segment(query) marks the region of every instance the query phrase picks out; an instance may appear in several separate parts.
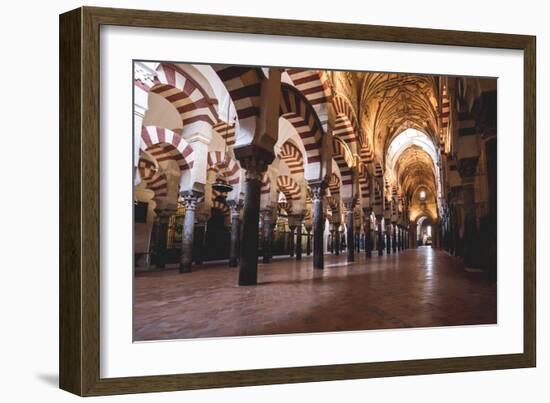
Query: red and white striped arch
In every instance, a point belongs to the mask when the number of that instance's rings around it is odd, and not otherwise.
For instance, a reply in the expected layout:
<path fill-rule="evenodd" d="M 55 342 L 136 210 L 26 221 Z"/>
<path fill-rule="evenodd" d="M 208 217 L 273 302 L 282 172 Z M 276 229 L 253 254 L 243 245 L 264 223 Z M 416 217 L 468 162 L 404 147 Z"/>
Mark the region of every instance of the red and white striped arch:
<path fill-rule="evenodd" d="M 194 133 L 198 132 L 207 133 L 217 121 L 217 112 L 216 108 L 217 100 L 210 98 L 204 89 L 182 70 L 175 65 L 167 63 L 162 63 L 157 68 L 156 75 L 153 86 L 149 88 L 143 88 L 146 84 L 140 81 L 136 81 L 136 85 L 143 89 L 157 94 L 163 97 L 173 105 L 179 114 L 181 119 L 184 133 Z"/>
<path fill-rule="evenodd" d="M 360 149 L 360 159 L 362 163 L 368 166 L 370 164 L 374 161 L 374 152 L 373 152 L 368 140 L 365 140 L 362 145 Z"/>
<path fill-rule="evenodd" d="M 337 137 L 333 137 L 333 158 L 337 165 L 340 171 L 342 190 L 342 195 L 344 198 L 348 198 L 352 196 L 352 185 L 353 187 L 352 169 L 354 162 L 353 156 L 347 145 L 342 140 Z"/>
<path fill-rule="evenodd" d="M 340 188 L 341 182 L 339 177 L 334 173 L 332 173 L 328 182 L 328 186 L 331 195 L 339 195 L 340 193 Z"/>
<path fill-rule="evenodd" d="M 138 167 L 141 179 L 145 184 L 147 189 L 153 191 L 154 195 L 153 199 L 158 201 L 159 199 L 167 196 L 167 189 L 168 191 L 166 176 L 158 171 L 155 166 L 154 162 L 144 158 L 140 158 L 138 163 Z"/>
<path fill-rule="evenodd" d="M 445 150 L 445 144 L 447 137 L 447 133 L 449 124 L 450 114 L 450 102 L 447 90 L 448 89 L 444 86 L 442 90 L 442 100 L 441 123 L 440 146 L 442 152 L 446 151 Z"/>
<path fill-rule="evenodd" d="M 223 152 L 219 151 L 212 151 L 208 153 L 207 162 L 208 171 L 212 171 L 215 172 L 225 179 L 226 182 L 232 185 L 238 184 L 240 180 L 240 167 L 236 160 L 227 154 Z"/>
<path fill-rule="evenodd" d="M 379 178 L 383 177 L 384 173 L 383 168 L 380 162 L 376 161 L 374 164 L 374 169 L 375 177 Z"/>
<path fill-rule="evenodd" d="M 229 124 L 221 121 L 212 127 L 219 136 L 224 140 L 228 147 L 232 147 L 235 143 L 235 135 L 236 129 L 234 124 Z"/>
<path fill-rule="evenodd" d="M 327 196 L 326 199 L 327 205 L 331 213 L 337 213 L 339 210 L 339 201 L 337 197 L 335 196 Z"/>
<path fill-rule="evenodd" d="M 285 162 L 289 169 L 291 174 L 299 174 L 304 172 L 304 164 L 302 154 L 298 148 L 290 141 L 286 141 L 281 148 L 278 157 Z"/>
<path fill-rule="evenodd" d="M 220 211 L 224 216 L 228 216 L 230 213 L 230 209 L 227 203 L 220 201 L 220 200 L 213 197 L 212 205 L 212 209 L 216 209 Z"/>
<path fill-rule="evenodd" d="M 238 138 L 236 140 L 237 144 L 246 143 L 252 141 L 255 135 L 257 120 L 259 118 L 261 109 L 261 85 L 264 78 L 262 72 L 257 68 L 253 68 L 222 65 L 212 65 L 212 67 L 224 84 L 235 107 L 239 124 Z"/>
<path fill-rule="evenodd" d="M 344 140 L 353 149 L 357 143 L 361 144 L 361 140 L 359 137 L 359 127 L 353 106 L 351 104 L 347 98 L 342 95 L 336 95 L 333 100 L 333 103 L 336 115 L 333 132 L 334 135 Z"/>
<path fill-rule="evenodd" d="M 295 87 L 306 97 L 316 111 L 324 131 L 327 131 L 328 117 L 328 105 L 331 100 L 331 93 L 330 84 L 326 72 L 317 70 L 297 69 L 287 69 L 286 72 L 287 72 Z"/>
<path fill-rule="evenodd" d="M 384 205 L 383 194 L 382 190 L 378 181 L 374 181 L 374 199 L 373 210 L 375 214 L 379 216 L 383 214 Z"/>
<path fill-rule="evenodd" d="M 289 176 L 284 175 L 277 177 L 277 187 L 278 191 L 282 192 L 288 200 L 300 200 L 301 196 L 301 192 L 299 187 L 297 183 Z"/>
<path fill-rule="evenodd" d="M 281 117 L 287 119 L 295 128 L 303 143 L 306 153 L 307 166 L 317 164 L 320 168 L 321 156 L 321 142 L 323 131 L 322 127 L 316 112 L 309 101 L 293 87 L 287 84 L 282 84 L 282 89 L 280 111 Z"/>
<path fill-rule="evenodd" d="M 178 165 L 182 173 L 192 168 L 194 163 L 193 148 L 184 140 L 182 136 L 168 129 L 154 126 L 143 126 L 141 134 L 140 152 L 146 151 L 154 157 L 159 163 L 164 161 L 171 160 L 175 161 Z"/>
<path fill-rule="evenodd" d="M 263 175 L 261 183 L 261 186 L 260 191 L 261 195 L 268 195 L 271 191 L 271 180 L 269 176 L 267 170 Z"/>
<path fill-rule="evenodd" d="M 370 199 L 371 195 L 370 188 L 370 180 L 368 172 L 366 166 L 361 162 L 358 167 L 358 173 L 360 190 L 361 204 L 361 208 L 366 208 L 370 207 L 371 203 Z"/>

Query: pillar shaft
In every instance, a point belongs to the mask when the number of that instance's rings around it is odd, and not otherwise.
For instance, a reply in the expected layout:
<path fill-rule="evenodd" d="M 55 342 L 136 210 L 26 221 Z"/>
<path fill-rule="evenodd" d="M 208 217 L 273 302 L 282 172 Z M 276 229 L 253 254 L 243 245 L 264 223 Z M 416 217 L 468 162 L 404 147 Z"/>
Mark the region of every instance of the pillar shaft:
<path fill-rule="evenodd" d="M 292 257 L 294 256 L 295 242 L 295 228 L 297 228 L 293 225 L 291 226 L 289 226 L 289 237 L 288 242 L 289 256 Z"/>
<path fill-rule="evenodd" d="M 161 212 L 158 217 L 156 225 L 156 268 L 164 268 L 166 263 L 166 258 L 167 236 L 169 219 L 170 215 L 165 212 Z"/>
<path fill-rule="evenodd" d="M 307 233 L 306 251 L 307 256 L 310 256 L 311 252 L 311 229 L 309 228 L 306 229 Z"/>
<path fill-rule="evenodd" d="M 391 227 L 392 231 L 392 249 L 393 253 L 396 253 L 397 251 L 397 227 L 394 223 Z"/>
<path fill-rule="evenodd" d="M 257 285 L 258 244 L 258 229 L 259 221 L 260 199 L 261 178 L 258 173 L 247 171 L 245 183 L 245 190 L 243 211 L 242 232 L 242 241 L 240 249 L 239 276 L 238 285 Z"/>
<path fill-rule="evenodd" d="M 347 248 L 348 252 L 347 259 L 348 262 L 354 262 L 355 250 L 354 225 L 353 208 L 353 204 L 349 202 L 346 214 L 346 229 L 347 231 L 346 236 Z"/>
<path fill-rule="evenodd" d="M 296 260 L 301 260 L 302 258 L 302 225 L 300 221 L 297 225 L 296 230 L 296 246 L 295 250 L 296 254 Z"/>
<path fill-rule="evenodd" d="M 271 214 L 271 210 L 265 210 L 263 216 L 263 226 L 262 230 L 263 234 L 263 260 L 262 258 L 263 263 L 270 263 L 272 256 L 272 239 Z"/>
<path fill-rule="evenodd" d="M 185 213 L 182 232 L 182 236 L 180 257 L 179 272 L 184 273 L 191 272 L 192 268 L 192 257 L 194 238 L 195 211 L 201 198 L 202 194 L 194 191 L 186 191 L 181 194 L 185 203 Z"/>
<path fill-rule="evenodd" d="M 386 226 L 386 253 L 389 254 L 391 253 L 391 225 L 387 225 L 389 226 Z"/>
<path fill-rule="evenodd" d="M 324 222 L 322 202 L 325 191 L 325 187 L 324 183 L 318 183 L 311 186 L 313 203 L 313 232 L 314 268 L 319 269 L 324 269 L 324 247 L 323 242 Z"/>
<path fill-rule="evenodd" d="M 366 257 L 372 257 L 372 244 L 371 235 L 370 220 L 368 220 L 365 229 L 365 253 Z"/>
<path fill-rule="evenodd" d="M 236 204 L 231 204 L 231 224 L 230 245 L 230 249 L 229 266 L 234 267 L 238 266 L 239 255 L 239 251 L 240 235 L 241 225 L 239 213 L 239 206 Z"/>
<path fill-rule="evenodd" d="M 194 263 L 197 265 L 202 265 L 204 258 L 204 252 L 205 230 L 205 225 L 199 225 L 194 227 Z"/>
<path fill-rule="evenodd" d="M 253 144 L 248 145 L 234 148 L 235 157 L 239 160 L 241 167 L 246 169 L 244 189 L 244 197 L 242 227 L 242 235 L 240 248 L 239 271 L 238 285 L 253 285 L 257 284 L 258 249 L 258 235 L 261 189 L 261 184 L 263 175 L 274 158 L 273 152 Z"/>
<path fill-rule="evenodd" d="M 383 254 L 383 239 L 382 222 L 381 218 L 377 218 L 377 227 L 378 237 L 377 242 L 378 256 L 382 256 Z"/>

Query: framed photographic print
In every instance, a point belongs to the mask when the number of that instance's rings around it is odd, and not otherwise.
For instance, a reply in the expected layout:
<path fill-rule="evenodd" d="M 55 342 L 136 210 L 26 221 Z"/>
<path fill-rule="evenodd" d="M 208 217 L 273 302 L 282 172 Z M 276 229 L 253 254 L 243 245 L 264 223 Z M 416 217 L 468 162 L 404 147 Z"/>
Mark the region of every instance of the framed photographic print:
<path fill-rule="evenodd" d="M 83 7 L 60 16 L 60 387 L 83 396 L 529 367 L 535 366 L 535 191 L 535 37 L 531 36 Z"/>

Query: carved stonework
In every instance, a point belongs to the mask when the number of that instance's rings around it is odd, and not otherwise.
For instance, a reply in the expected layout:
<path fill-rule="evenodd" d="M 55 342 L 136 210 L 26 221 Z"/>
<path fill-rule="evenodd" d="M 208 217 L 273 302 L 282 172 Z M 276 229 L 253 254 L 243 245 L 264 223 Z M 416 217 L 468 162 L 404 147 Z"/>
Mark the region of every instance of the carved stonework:
<path fill-rule="evenodd" d="M 243 201 L 241 200 L 235 201 L 237 200 L 228 200 L 227 203 L 229 205 L 231 213 L 231 217 L 237 216 L 238 217 L 239 216 L 243 206 Z"/>
<path fill-rule="evenodd" d="M 192 211 L 196 210 L 196 209 L 203 198 L 203 194 L 199 192 L 191 190 L 192 191 L 185 191 L 181 193 L 181 195 L 184 201 L 184 206 L 187 212 L 188 210 Z"/>
<path fill-rule="evenodd" d="M 263 174 L 274 159 L 274 153 L 258 146 L 253 144 L 234 148 L 234 153 L 242 168 L 246 170 L 245 176 L 247 180 L 262 180 Z"/>
<path fill-rule="evenodd" d="M 134 76 L 135 80 L 139 81 L 146 86 L 150 88 L 154 86 L 157 74 L 155 70 L 157 63 L 150 63 L 136 62 L 134 69 Z"/>
<path fill-rule="evenodd" d="M 321 202 L 325 194 L 327 186 L 326 182 L 322 181 L 316 181 L 314 182 L 309 182 L 309 187 L 310 185 L 312 199 L 314 202 L 320 200 Z"/>

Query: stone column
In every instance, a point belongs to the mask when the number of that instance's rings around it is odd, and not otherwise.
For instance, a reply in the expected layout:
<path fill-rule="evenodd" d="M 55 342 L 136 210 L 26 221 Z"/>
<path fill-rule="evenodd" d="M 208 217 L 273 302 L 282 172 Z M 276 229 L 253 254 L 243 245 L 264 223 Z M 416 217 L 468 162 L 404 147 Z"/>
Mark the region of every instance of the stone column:
<path fill-rule="evenodd" d="M 335 255 L 339 255 L 341 251 L 341 237 L 342 237 L 339 229 L 340 225 L 338 223 L 335 232 L 335 244 L 334 249 L 335 247 Z"/>
<path fill-rule="evenodd" d="M 296 245 L 295 250 L 296 256 L 296 260 L 301 260 L 302 258 L 302 217 L 297 217 L 296 230 Z"/>
<path fill-rule="evenodd" d="M 272 225 L 271 221 L 272 217 L 272 211 L 268 209 L 263 211 L 263 216 L 262 214 L 263 222 L 263 226 L 262 230 L 263 234 L 263 260 L 262 258 L 263 263 L 270 263 L 272 256 L 272 244 L 273 240 L 272 231 Z"/>
<path fill-rule="evenodd" d="M 294 256 L 294 245 L 295 247 L 294 237 L 295 233 L 294 232 L 296 228 L 296 226 L 294 225 L 289 225 L 289 239 L 288 243 L 289 249 L 289 256 L 292 257 Z"/>
<path fill-rule="evenodd" d="M 324 269 L 324 251 L 323 240 L 324 226 L 323 203 L 323 199 L 325 192 L 326 184 L 322 181 L 314 183 L 309 182 L 312 193 L 313 205 L 313 229 L 314 269 Z"/>
<path fill-rule="evenodd" d="M 398 247 L 401 252 L 404 249 L 403 244 L 403 230 L 399 225 L 398 230 Z"/>
<path fill-rule="evenodd" d="M 204 252 L 205 230 L 205 223 L 200 223 L 194 227 L 194 242 L 193 240 L 194 247 L 194 263 L 197 265 L 202 265 L 204 258 Z"/>
<path fill-rule="evenodd" d="M 272 152 L 255 145 L 248 145 L 234 148 L 234 152 L 242 167 L 246 170 L 245 177 L 245 189 L 243 210 L 242 231 L 242 240 L 240 250 L 239 274 L 238 285 L 257 285 L 258 249 L 258 235 L 261 187 L 261 182 L 263 174 L 267 169 L 268 165 L 273 161 L 274 156 Z"/>
<path fill-rule="evenodd" d="M 179 269 L 180 273 L 184 273 L 191 272 L 192 262 L 192 255 L 194 239 L 194 232 L 195 212 L 198 204 L 202 198 L 202 193 L 194 191 L 186 191 L 181 193 L 185 204 L 185 214 L 182 232 L 182 238 Z"/>
<path fill-rule="evenodd" d="M 388 224 L 386 227 L 386 253 L 389 254 L 391 253 L 391 228 L 392 230 L 391 224 Z"/>
<path fill-rule="evenodd" d="M 396 253 L 397 251 L 397 226 L 396 224 L 392 224 L 391 229 L 392 227 L 392 249 L 393 253 Z"/>
<path fill-rule="evenodd" d="M 372 258 L 372 246 L 371 233 L 370 218 L 366 221 L 365 226 L 365 256 L 370 258 L 371 256 Z"/>
<path fill-rule="evenodd" d="M 232 200 L 228 202 L 231 210 L 231 224 L 230 247 L 229 266 L 234 267 L 238 266 L 239 255 L 240 233 L 241 227 L 240 214 L 240 210 L 243 204 Z"/>
<path fill-rule="evenodd" d="M 306 248 L 306 252 L 307 256 L 310 256 L 311 252 L 311 228 L 310 226 L 306 226 L 307 236 Z"/>
<path fill-rule="evenodd" d="M 156 268 L 164 268 L 166 263 L 166 252 L 168 232 L 168 225 L 170 216 L 174 212 L 160 209 L 154 209 L 157 216 L 156 221 L 157 221 L 156 228 Z"/>
<path fill-rule="evenodd" d="M 355 250 L 354 224 L 353 207 L 354 209 L 354 201 L 347 201 L 346 204 L 346 237 L 348 254 L 347 255 L 347 262 L 354 262 Z"/>
<path fill-rule="evenodd" d="M 377 229 L 378 235 L 377 242 L 378 256 L 382 256 L 383 254 L 383 238 L 382 223 L 382 219 L 381 217 L 377 217 Z"/>

